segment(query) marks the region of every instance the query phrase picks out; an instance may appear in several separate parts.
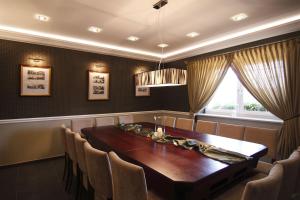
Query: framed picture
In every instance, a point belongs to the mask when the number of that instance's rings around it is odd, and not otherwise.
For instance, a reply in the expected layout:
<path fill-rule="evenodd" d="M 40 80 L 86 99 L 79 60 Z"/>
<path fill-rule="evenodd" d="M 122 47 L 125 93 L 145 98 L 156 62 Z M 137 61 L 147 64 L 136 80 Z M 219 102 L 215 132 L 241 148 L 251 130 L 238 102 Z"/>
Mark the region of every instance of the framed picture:
<path fill-rule="evenodd" d="M 150 96 L 150 88 L 148 87 L 144 87 L 136 86 L 135 96 Z"/>
<path fill-rule="evenodd" d="M 103 73 L 91 71 L 89 71 L 89 75 L 88 94 L 88 99 L 91 100 L 105 100 L 109 99 L 109 73 Z"/>
<path fill-rule="evenodd" d="M 21 83 L 21 88 L 20 95 L 23 96 L 50 96 L 51 75 L 51 67 L 41 67 L 33 66 L 21 65 L 21 75 L 20 73 L 21 79 L 20 77 Z"/>

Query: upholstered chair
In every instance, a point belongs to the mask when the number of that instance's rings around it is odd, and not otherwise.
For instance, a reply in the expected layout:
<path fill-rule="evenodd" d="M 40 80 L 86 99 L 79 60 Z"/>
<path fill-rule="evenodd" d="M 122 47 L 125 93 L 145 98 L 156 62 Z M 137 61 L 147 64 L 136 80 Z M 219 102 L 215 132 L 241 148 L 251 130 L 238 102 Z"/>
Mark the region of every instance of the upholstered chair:
<path fill-rule="evenodd" d="M 176 119 L 175 117 L 165 116 L 163 116 L 163 125 L 166 126 L 174 128 L 175 127 L 175 123 Z"/>
<path fill-rule="evenodd" d="M 70 160 L 68 168 L 69 168 L 69 172 L 67 176 L 67 180 L 68 184 L 66 184 L 66 190 L 70 191 L 74 176 L 77 177 L 77 159 L 75 143 L 75 136 L 79 133 L 72 132 L 68 127 L 66 130 L 66 139 L 68 150 Z"/>
<path fill-rule="evenodd" d="M 238 184 L 222 193 L 222 194 L 215 198 L 215 200 L 277 200 L 281 184 L 283 177 L 283 166 L 280 164 L 276 164 L 271 170 L 268 176 L 265 177 L 257 180 L 253 180 L 249 181 L 245 180 L 247 184 Z"/>
<path fill-rule="evenodd" d="M 251 127 L 246 127 L 245 129 L 244 136 L 244 140 L 247 141 L 262 144 L 268 147 L 268 152 L 266 156 L 267 157 L 271 159 L 273 163 L 276 160 L 277 156 L 277 152 L 278 134 L 278 130 L 274 129 L 270 129 Z"/>
<path fill-rule="evenodd" d="M 68 167 L 67 168 L 68 164 L 69 158 L 67 146 L 66 135 L 66 128 L 65 124 L 62 124 L 60 127 L 60 132 L 62 140 L 62 142 L 64 150 L 64 167 L 63 176 L 63 180 L 67 179 L 66 178 Z"/>
<path fill-rule="evenodd" d="M 197 120 L 195 131 L 201 133 L 211 134 L 215 135 L 217 130 L 217 124 L 219 123 L 210 121 Z"/>
<path fill-rule="evenodd" d="M 278 200 L 286 200 L 291 199 L 294 194 L 298 192 L 296 186 L 297 188 L 298 177 L 300 166 L 300 155 L 299 151 L 294 151 L 290 156 L 288 159 L 277 161 L 274 163 L 280 163 L 283 167 L 283 178 L 279 193 Z"/>
<path fill-rule="evenodd" d="M 110 152 L 109 155 L 111 166 L 112 171 L 113 193 L 113 200 L 142 200 L 161 199 L 153 193 L 150 196 L 150 192 L 148 195 L 145 176 L 143 168 L 125 161 L 119 158 L 117 154 L 113 152 Z"/>
<path fill-rule="evenodd" d="M 78 192 L 80 192 L 82 187 L 81 187 L 82 185 L 87 192 L 88 190 L 88 176 L 87 172 L 86 159 L 84 149 L 84 143 L 88 142 L 85 139 L 81 138 L 79 134 L 76 134 L 75 137 L 75 145 L 77 161 L 79 169 L 79 174 L 78 174 L 80 186 Z"/>
<path fill-rule="evenodd" d="M 96 126 L 106 126 L 115 125 L 115 121 L 114 117 L 99 117 L 101 118 L 96 118 Z"/>
<path fill-rule="evenodd" d="M 81 129 L 83 128 L 92 127 L 94 126 L 94 119 L 92 118 L 83 118 L 81 119 L 72 119 L 71 122 L 71 129 L 72 131 L 77 133 L 81 133 Z"/>
<path fill-rule="evenodd" d="M 246 127 L 245 129 L 244 136 L 244 140 L 247 141 L 262 144 L 268 147 L 268 152 L 266 156 L 265 157 L 271 160 L 271 163 L 272 163 L 276 160 L 277 156 L 277 152 L 278 134 L 278 130 L 274 129 L 269 129 L 253 127 Z M 260 172 L 263 173 L 268 174 L 271 168 L 272 168 L 272 164 L 265 162 L 261 161 L 259 161 L 256 169 Z"/>
<path fill-rule="evenodd" d="M 242 196 L 242 200 L 267 200 L 265 199 L 272 200 L 277 200 L 279 193 L 279 191 L 283 177 L 283 166 L 280 164 L 276 164 L 271 170 L 268 176 L 265 178 L 248 182 L 246 186 Z"/>
<path fill-rule="evenodd" d="M 243 126 L 230 124 L 220 123 L 219 126 L 219 130 L 218 135 L 225 137 L 241 140 L 243 140 L 244 131 L 245 127 Z"/>
<path fill-rule="evenodd" d="M 133 116 L 131 115 L 122 115 L 118 117 L 119 119 L 119 123 L 122 124 L 122 123 L 127 124 L 134 123 Z"/>
<path fill-rule="evenodd" d="M 112 184 L 111 169 L 109 160 L 108 155 L 106 152 L 101 151 L 94 148 L 87 142 L 85 143 L 84 144 L 84 149 L 86 157 L 87 170 L 88 174 L 89 181 L 94 190 L 94 200 L 104 200 L 111 199 L 112 197 Z"/>
<path fill-rule="evenodd" d="M 194 120 L 192 119 L 181 118 L 177 118 L 176 122 L 176 126 L 174 127 L 181 129 L 187 130 L 189 131 L 193 131 Z"/>

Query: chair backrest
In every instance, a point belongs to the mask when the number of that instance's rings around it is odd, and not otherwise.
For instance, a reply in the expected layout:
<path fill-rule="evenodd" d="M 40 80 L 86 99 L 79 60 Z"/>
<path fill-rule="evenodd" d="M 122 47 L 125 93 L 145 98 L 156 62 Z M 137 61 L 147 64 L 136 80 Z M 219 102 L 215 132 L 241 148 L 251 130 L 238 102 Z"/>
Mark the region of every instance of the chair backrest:
<path fill-rule="evenodd" d="M 288 159 L 277 161 L 275 162 L 282 164 L 283 168 L 283 178 L 279 193 L 278 200 L 283 200 L 290 199 L 291 197 L 294 193 L 296 189 L 296 185 L 300 166 L 300 154 L 298 151 L 294 151 L 290 156 Z"/>
<path fill-rule="evenodd" d="M 72 171 L 75 176 L 77 176 L 77 157 L 75 143 L 75 138 L 76 134 L 78 134 L 79 133 L 72 132 L 68 127 L 66 130 L 66 139 L 67 143 L 68 153 L 69 156 L 72 161 Z"/>
<path fill-rule="evenodd" d="M 91 185 L 94 189 L 96 198 L 94 199 L 111 199 L 112 197 L 112 184 L 111 169 L 109 160 L 108 155 L 106 152 L 98 150 L 94 148 L 87 142 L 85 144 L 84 142 L 84 147 L 86 158 L 88 177 Z"/>
<path fill-rule="evenodd" d="M 84 128 L 89 127 L 93 127 L 94 125 L 94 119 L 92 118 L 84 118 L 80 119 L 72 119 L 71 122 L 71 129 L 72 131 L 77 133 L 81 133 L 81 129 Z"/>
<path fill-rule="evenodd" d="M 176 119 L 175 117 L 165 116 L 163 116 L 163 125 L 166 126 L 174 128 L 175 127 L 175 123 Z"/>
<path fill-rule="evenodd" d="M 68 150 L 69 156 L 72 161 L 76 163 L 77 163 L 76 149 L 75 144 L 75 134 L 78 134 L 73 132 L 68 128 L 66 130 L 66 139 Z"/>
<path fill-rule="evenodd" d="M 119 158 L 114 152 L 110 152 L 109 155 L 110 160 L 111 164 L 112 173 L 113 187 L 113 200 L 147 200 L 147 189 L 145 176 L 143 168 L 133 164 L 127 162 Z"/>
<path fill-rule="evenodd" d="M 119 118 L 119 122 L 120 124 L 123 123 L 125 124 L 134 123 L 133 116 L 131 115 L 122 115 L 117 118 Z"/>
<path fill-rule="evenodd" d="M 245 127 L 240 125 L 236 125 L 230 124 L 220 123 L 219 126 L 219 130 L 218 135 L 225 137 L 241 140 L 243 140 L 243 136 Z"/>
<path fill-rule="evenodd" d="M 278 130 L 274 129 L 270 129 L 251 127 L 246 127 L 245 129 L 244 136 L 244 140 L 247 141 L 262 144 L 268 147 L 268 152 L 266 156 L 266 157 L 270 158 L 275 161 L 277 156 L 277 152 L 278 134 Z"/>
<path fill-rule="evenodd" d="M 242 196 L 242 200 L 277 200 L 281 183 L 283 178 L 283 166 L 280 164 L 275 164 L 277 165 L 273 166 L 268 176 L 264 178 L 257 180 L 251 181 L 247 183 Z"/>
<path fill-rule="evenodd" d="M 62 141 L 64 148 L 64 152 L 69 153 L 66 151 L 68 151 L 67 147 L 66 134 L 66 128 L 65 124 L 62 124 L 60 127 L 60 132 L 62 140 Z"/>
<path fill-rule="evenodd" d="M 201 133 L 214 134 L 215 136 L 217 129 L 217 124 L 219 123 L 210 121 L 197 120 L 197 122 L 196 126 L 195 131 Z"/>
<path fill-rule="evenodd" d="M 87 173 L 86 160 L 84 150 L 84 143 L 87 142 L 85 139 L 81 138 L 79 134 L 76 134 L 75 137 L 75 146 L 76 154 L 78 165 L 82 172 Z"/>
<path fill-rule="evenodd" d="M 115 125 L 115 121 L 114 117 L 102 117 L 100 118 L 96 118 L 96 126 L 106 126 Z"/>
<path fill-rule="evenodd" d="M 174 127 L 181 129 L 192 131 L 193 131 L 194 120 L 192 119 L 181 118 L 177 118 L 176 122 L 176 126 Z"/>
<path fill-rule="evenodd" d="M 299 197 L 300 197 L 300 169 L 299 167 L 298 176 L 297 181 L 298 179 L 296 186 L 296 192 Z M 300 145 L 297 150 L 300 154 Z"/>

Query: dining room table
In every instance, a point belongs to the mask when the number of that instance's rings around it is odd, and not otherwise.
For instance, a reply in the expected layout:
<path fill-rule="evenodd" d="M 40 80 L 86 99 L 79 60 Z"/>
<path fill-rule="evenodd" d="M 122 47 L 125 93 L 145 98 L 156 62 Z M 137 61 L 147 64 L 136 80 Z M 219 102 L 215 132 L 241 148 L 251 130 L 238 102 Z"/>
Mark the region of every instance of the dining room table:
<path fill-rule="evenodd" d="M 101 127 L 88 127 L 81 130 L 93 147 L 106 152 L 113 151 L 117 153 L 121 158 L 127 161 L 143 167 L 145 174 L 148 189 L 152 190 L 164 199 L 177 200 L 209 199 L 214 194 L 230 184 L 240 179 L 255 168 L 260 157 L 264 156 L 267 152 L 267 147 L 263 145 L 219 136 L 169 127 L 165 127 L 165 134 L 175 137 L 191 139 L 244 155 L 249 158 L 243 161 L 231 164 L 211 158 L 196 150 L 183 148 L 172 143 L 164 143 L 158 142 L 149 137 L 145 137 L 137 134 L 133 131 L 126 131 L 117 126 L 103 126 Z M 146 129 L 150 129 L 154 130 L 155 124 L 146 122 L 136 123 Z"/>

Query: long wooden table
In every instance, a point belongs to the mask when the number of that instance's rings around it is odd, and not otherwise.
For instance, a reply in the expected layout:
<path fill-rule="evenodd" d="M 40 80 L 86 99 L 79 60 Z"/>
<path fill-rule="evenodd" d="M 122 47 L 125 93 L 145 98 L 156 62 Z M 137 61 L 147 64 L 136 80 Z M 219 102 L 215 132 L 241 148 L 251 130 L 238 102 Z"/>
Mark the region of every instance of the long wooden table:
<path fill-rule="evenodd" d="M 161 195 L 166 199 L 178 199 L 182 200 L 187 199 L 203 199 L 208 197 L 213 193 L 225 185 L 242 176 L 247 172 L 256 167 L 258 159 L 267 153 L 267 148 L 262 145 L 213 135 L 205 134 L 167 127 L 165 132 L 170 135 L 196 139 L 212 145 L 253 157 L 253 159 L 241 163 L 230 165 L 221 162 L 207 157 L 196 151 L 183 149 L 172 144 L 165 144 L 157 143 L 148 138 L 136 135 L 136 134 L 124 131 L 114 126 L 106 126 L 104 127 L 83 128 L 82 132 L 87 138 L 93 147 L 106 151 L 114 151 L 122 158 L 128 161 L 139 165 L 143 167 L 145 172 L 148 188 L 152 189 Z M 139 123 L 146 127 L 150 127 L 154 128 L 154 124 L 148 123 Z"/>

